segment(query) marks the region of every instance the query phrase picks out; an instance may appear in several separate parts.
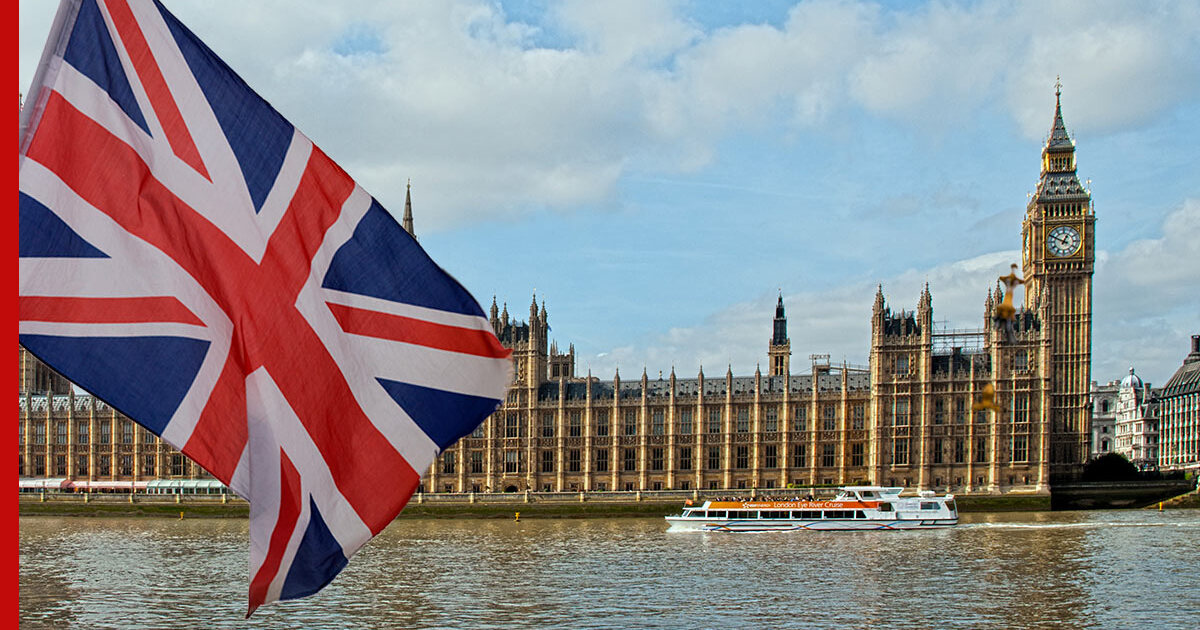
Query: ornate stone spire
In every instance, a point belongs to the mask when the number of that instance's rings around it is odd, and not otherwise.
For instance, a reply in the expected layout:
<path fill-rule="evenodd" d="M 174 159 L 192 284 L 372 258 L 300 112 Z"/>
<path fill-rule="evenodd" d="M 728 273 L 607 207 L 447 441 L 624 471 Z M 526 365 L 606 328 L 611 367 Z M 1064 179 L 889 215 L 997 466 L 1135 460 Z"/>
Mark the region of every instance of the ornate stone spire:
<path fill-rule="evenodd" d="M 1076 172 L 1075 146 L 1067 131 L 1062 115 L 1061 96 L 1061 83 L 1056 81 L 1056 108 L 1050 136 L 1042 152 L 1042 167 L 1041 176 L 1031 204 L 1039 202 L 1078 201 L 1088 201 L 1091 197 L 1079 181 Z"/>
<path fill-rule="evenodd" d="M 775 317 L 773 323 L 773 334 L 770 345 L 777 346 L 788 344 L 787 327 L 787 321 L 781 292 L 780 292 L 775 311 Z"/>
<path fill-rule="evenodd" d="M 406 185 L 406 193 L 405 208 L 402 223 L 403 228 L 415 239 L 416 238 L 414 230 L 411 197 L 411 178 Z"/>
<path fill-rule="evenodd" d="M 1062 117 L 1061 96 L 1061 81 L 1056 78 L 1056 108 L 1050 137 L 1047 143 L 1047 148 L 1074 150 L 1074 144 L 1067 131 Z"/>

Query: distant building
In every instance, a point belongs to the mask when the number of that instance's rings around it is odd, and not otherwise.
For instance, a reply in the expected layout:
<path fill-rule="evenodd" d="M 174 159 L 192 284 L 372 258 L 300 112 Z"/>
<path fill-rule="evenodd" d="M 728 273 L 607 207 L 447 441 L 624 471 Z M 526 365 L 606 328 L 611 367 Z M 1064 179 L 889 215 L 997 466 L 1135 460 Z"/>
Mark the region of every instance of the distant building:
<path fill-rule="evenodd" d="M 1158 393 L 1158 409 L 1160 433 L 1159 463 L 1163 469 L 1200 471 L 1200 335 L 1192 335 L 1191 340 L 1191 350 L 1181 366 Z"/>
<path fill-rule="evenodd" d="M 1091 458 L 1096 458 L 1112 452 L 1115 434 L 1115 421 L 1119 380 L 1113 380 L 1104 385 L 1099 385 L 1093 380 L 1091 388 L 1092 414 L 1091 437 Z"/>
<path fill-rule="evenodd" d="M 622 379 L 618 371 L 611 380 L 575 376 L 573 347 L 564 355 L 548 339 L 548 311 L 534 299 L 526 322 L 515 320 L 493 300 L 490 319 L 500 342 L 513 350 L 515 380 L 502 407 L 473 433 L 442 453 L 425 480 L 428 491 L 455 492 L 777 488 L 792 485 L 871 483 L 972 492 L 1047 491 L 1053 475 L 1075 473 L 1091 453 L 1090 369 L 1095 217 L 1090 195 L 1076 176 L 1075 149 L 1057 104 L 1050 135 L 1042 152 L 1041 177 L 1022 224 L 1022 259 L 1026 293 L 1008 332 L 996 329 L 990 320 L 997 304 L 1005 299 L 1003 288 L 987 292 L 981 329 L 935 328 L 930 288 L 924 287 L 914 312 L 889 308 L 880 286 L 873 308 L 869 367 L 831 364 L 828 355 L 810 355 L 809 373 L 794 374 L 782 297 L 777 303 L 767 350 L 767 374 L 710 378 L 701 369 L 695 378 L 669 377 Z M 975 408 L 989 385 L 999 410 Z"/>
<path fill-rule="evenodd" d="M 1152 470 L 1158 468 L 1159 443 L 1159 423 L 1157 415 L 1157 407 L 1150 383 L 1144 383 L 1131 366 L 1128 376 L 1121 380 L 1118 387 L 1116 412 L 1114 421 L 1116 438 L 1113 451 L 1122 455 L 1141 470 Z"/>

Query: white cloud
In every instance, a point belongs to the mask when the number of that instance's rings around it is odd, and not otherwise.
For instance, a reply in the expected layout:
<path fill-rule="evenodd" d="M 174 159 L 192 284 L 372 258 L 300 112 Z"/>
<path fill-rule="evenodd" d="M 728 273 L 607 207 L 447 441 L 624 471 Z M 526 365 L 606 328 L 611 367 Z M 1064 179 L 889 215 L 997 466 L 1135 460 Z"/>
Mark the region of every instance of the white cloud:
<path fill-rule="evenodd" d="M 1134 366 L 1148 380 L 1160 386 L 1178 368 L 1189 349 L 1189 337 L 1200 332 L 1200 199 L 1188 199 L 1165 219 L 1159 237 L 1134 241 L 1118 252 L 1111 253 L 1098 261 L 1095 279 L 1093 379 L 1102 382 L 1120 377 L 1129 366 Z"/>
<path fill-rule="evenodd" d="M 861 108 L 925 130 L 953 126 L 994 103 L 1003 103 L 1027 136 L 1040 139 L 1050 127 L 1046 106 L 1055 75 L 1062 75 L 1068 94 L 1072 132 L 1107 132 L 1141 124 L 1200 91 L 1200 4 L 1172 3 L 993 1 L 884 8 L 874 3 L 831 0 L 797 3 L 782 26 L 744 23 L 703 33 L 682 11 L 687 4 L 672 1 L 605 3 L 577 1 L 554 6 L 546 24 L 524 24 L 506 15 L 502 6 L 485 0 L 453 0 L 397 3 L 264 0 L 252 3 L 230 1 L 200 4 L 174 3 L 171 8 L 257 89 L 391 208 L 400 206 L 408 177 L 435 211 L 422 214 L 423 231 L 484 217 L 514 217 L 548 208 L 568 208 L 605 199 L 630 170 L 651 175 L 694 170 L 711 163 L 723 138 L 751 127 L 791 134 L 844 125 Z M 42 46 L 49 10 L 21 11 L 21 79 L 27 83 Z M 366 26 L 370 29 L 372 54 L 344 54 L 344 41 Z M 538 47 L 544 28 L 564 29 L 554 48 Z"/>
<path fill-rule="evenodd" d="M 1158 238 L 1134 241 L 1118 252 L 1099 252 L 1093 283 L 1093 380 L 1104 382 L 1121 377 L 1131 365 L 1159 386 L 1178 368 L 1188 351 L 1190 335 L 1200 334 L 1200 202 L 1190 198 L 1164 220 Z M 732 363 L 735 375 L 751 375 L 756 364 L 765 363 L 776 295 L 762 295 L 754 301 L 734 304 L 712 314 L 700 326 L 672 329 L 643 343 L 616 348 L 590 363 L 597 375 L 609 375 L 617 364 L 631 371 L 646 366 L 652 371 L 676 366 L 679 375 L 693 375 L 702 363 L 707 375 Z M 829 353 L 834 358 L 865 365 L 870 351 L 870 316 L 877 284 L 863 281 L 828 290 L 785 294 L 794 373 L 807 370 L 807 355 Z M 936 326 L 976 330 L 986 325 L 984 304 L 988 290 L 994 288 L 998 276 L 1007 274 L 1010 264 L 1019 263 L 1020 253 L 1014 250 L 986 254 L 925 269 L 911 269 L 880 279 L 889 309 L 914 311 L 923 285 L 929 282 Z"/>

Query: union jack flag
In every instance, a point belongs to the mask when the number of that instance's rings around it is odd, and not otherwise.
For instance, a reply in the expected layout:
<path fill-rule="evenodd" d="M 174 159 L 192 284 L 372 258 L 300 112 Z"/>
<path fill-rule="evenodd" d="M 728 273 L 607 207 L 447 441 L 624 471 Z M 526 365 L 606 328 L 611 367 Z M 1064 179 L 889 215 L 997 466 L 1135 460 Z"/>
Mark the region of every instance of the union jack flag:
<path fill-rule="evenodd" d="M 250 502 L 249 614 L 263 603 L 312 595 L 331 581 L 354 553 L 398 515 L 438 453 L 470 431 L 498 407 L 511 377 L 510 359 L 473 296 L 435 264 L 384 208 L 257 94 L 161 4 L 148 0 L 75 0 L 62 2 L 21 121 L 19 183 L 19 340 L 32 354 L 176 447 Z"/>

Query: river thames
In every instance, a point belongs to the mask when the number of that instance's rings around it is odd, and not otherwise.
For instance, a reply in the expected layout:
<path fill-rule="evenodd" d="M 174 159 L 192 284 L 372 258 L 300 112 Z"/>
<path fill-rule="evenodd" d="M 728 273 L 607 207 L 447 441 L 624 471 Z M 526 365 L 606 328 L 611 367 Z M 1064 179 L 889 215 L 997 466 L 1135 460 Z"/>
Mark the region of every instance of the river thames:
<path fill-rule="evenodd" d="M 965 514 L 956 528 L 924 531 L 728 534 L 668 531 L 662 519 L 628 518 L 493 520 L 399 520 L 364 548 L 330 586 L 314 597 L 265 606 L 245 620 L 248 530 L 245 519 L 68 518 L 20 517 L 20 624 L 22 628 L 724 628 L 890 627 L 913 628 L 1200 628 L 1200 510 L 1125 511 Z"/>

